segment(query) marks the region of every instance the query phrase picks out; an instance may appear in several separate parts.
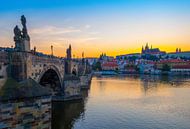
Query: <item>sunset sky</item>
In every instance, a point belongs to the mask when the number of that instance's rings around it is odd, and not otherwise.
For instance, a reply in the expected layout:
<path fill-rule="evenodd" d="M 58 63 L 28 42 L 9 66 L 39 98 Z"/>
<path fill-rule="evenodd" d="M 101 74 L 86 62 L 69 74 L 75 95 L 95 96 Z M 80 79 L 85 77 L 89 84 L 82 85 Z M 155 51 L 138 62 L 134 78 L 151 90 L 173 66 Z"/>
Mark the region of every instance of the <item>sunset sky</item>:
<path fill-rule="evenodd" d="M 73 54 L 77 57 L 81 57 L 81 53 L 84 51 L 86 57 L 97 57 L 103 52 L 113 56 L 141 51 L 142 46 L 147 42 L 154 47 L 159 47 L 161 50 L 170 52 L 175 51 L 176 47 L 180 47 L 184 51 L 190 50 L 190 0 L 6 0 L 1 1 L 0 10 L 0 45 L 3 47 L 14 45 L 13 36 L 13 29 L 15 25 L 19 25 L 20 29 L 22 27 L 20 23 L 20 16 L 24 14 L 27 19 L 27 23 L 29 34 L 31 38 L 32 49 L 35 45 L 38 51 L 50 53 L 50 46 L 53 45 L 55 55 L 60 56 L 65 56 L 66 49 L 71 43 L 73 50 Z"/>

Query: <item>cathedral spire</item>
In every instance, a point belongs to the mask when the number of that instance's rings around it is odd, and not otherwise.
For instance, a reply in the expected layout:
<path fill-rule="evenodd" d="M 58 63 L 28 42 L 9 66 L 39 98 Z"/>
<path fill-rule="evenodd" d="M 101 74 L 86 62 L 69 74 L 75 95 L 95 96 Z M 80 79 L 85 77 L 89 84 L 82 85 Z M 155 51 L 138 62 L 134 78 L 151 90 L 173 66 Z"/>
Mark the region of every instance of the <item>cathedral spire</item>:
<path fill-rule="evenodd" d="M 146 43 L 145 51 L 146 50 L 150 49 L 149 48 L 148 43 Z"/>
<path fill-rule="evenodd" d="M 71 51 L 71 44 L 69 44 L 69 48 Z"/>
<path fill-rule="evenodd" d="M 142 48 L 141 53 L 145 52 L 144 51 L 144 47 L 142 45 Z"/>

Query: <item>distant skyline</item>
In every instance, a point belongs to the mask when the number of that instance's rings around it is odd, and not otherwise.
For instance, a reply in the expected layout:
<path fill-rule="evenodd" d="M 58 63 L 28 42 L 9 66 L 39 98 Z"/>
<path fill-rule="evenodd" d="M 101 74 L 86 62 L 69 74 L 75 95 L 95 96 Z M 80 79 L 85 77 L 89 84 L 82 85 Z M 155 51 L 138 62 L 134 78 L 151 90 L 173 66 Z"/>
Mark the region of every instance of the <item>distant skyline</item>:
<path fill-rule="evenodd" d="M 68 48 L 71 43 L 73 55 L 80 57 L 82 56 L 82 52 L 84 52 L 86 57 L 97 57 L 102 53 L 113 56 L 131 53 L 141 52 L 142 45 L 145 46 L 147 42 L 154 47 L 157 47 L 164 51 L 171 52 L 175 51 L 176 48 L 180 48 L 184 51 L 190 50 L 190 0 L 39 0 L 9 0 L 5 1 L 1 1 L 0 12 L 0 46 L 5 47 L 9 47 L 14 46 L 13 35 L 13 29 L 17 24 L 21 29 L 20 16 L 24 14 L 26 16 L 27 22 L 28 32 L 31 38 L 31 48 L 36 46 L 38 51 L 50 54 L 51 52 L 50 46 L 54 45 L 54 54 L 58 56 L 65 56 L 66 52 L 66 48 Z"/>

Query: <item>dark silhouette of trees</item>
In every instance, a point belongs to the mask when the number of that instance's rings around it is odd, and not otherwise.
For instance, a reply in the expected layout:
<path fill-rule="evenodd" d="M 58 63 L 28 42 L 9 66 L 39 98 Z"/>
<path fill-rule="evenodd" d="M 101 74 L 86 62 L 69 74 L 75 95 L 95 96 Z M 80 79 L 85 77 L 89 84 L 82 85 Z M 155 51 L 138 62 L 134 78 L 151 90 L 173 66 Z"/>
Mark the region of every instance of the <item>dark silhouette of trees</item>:
<path fill-rule="evenodd" d="M 162 67 L 162 71 L 170 71 L 171 69 L 171 68 L 168 64 L 164 64 Z"/>
<path fill-rule="evenodd" d="M 97 61 L 99 62 L 94 63 L 92 67 L 94 71 L 95 70 L 101 71 L 102 70 L 101 63 L 102 62 Z"/>

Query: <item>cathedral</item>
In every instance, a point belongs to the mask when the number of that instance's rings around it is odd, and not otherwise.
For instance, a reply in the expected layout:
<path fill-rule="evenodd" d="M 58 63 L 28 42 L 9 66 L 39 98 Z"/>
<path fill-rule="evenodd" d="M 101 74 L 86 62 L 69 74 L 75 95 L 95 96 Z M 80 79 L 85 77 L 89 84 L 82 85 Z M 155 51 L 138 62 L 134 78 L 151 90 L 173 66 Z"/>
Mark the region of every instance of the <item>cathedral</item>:
<path fill-rule="evenodd" d="M 148 44 L 148 42 L 145 47 L 145 49 L 142 45 L 142 49 L 141 53 L 143 54 L 147 54 L 156 55 L 164 54 L 167 52 L 162 51 L 161 52 L 159 48 L 152 48 L 152 44 L 150 48 Z"/>

